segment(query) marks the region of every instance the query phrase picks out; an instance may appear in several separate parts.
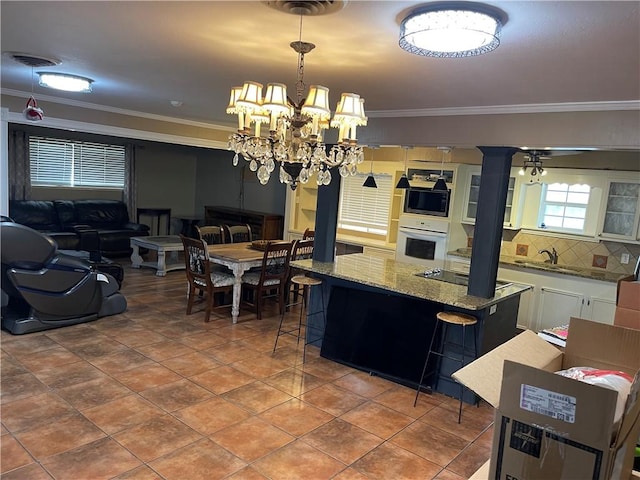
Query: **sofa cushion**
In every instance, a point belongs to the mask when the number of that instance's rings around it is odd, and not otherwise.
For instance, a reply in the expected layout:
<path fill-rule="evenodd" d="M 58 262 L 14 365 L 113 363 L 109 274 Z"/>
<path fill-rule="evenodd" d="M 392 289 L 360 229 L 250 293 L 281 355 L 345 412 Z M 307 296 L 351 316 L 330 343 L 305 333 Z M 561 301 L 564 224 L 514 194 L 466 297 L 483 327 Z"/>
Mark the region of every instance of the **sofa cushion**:
<path fill-rule="evenodd" d="M 125 224 L 129 222 L 126 204 L 123 202 L 115 200 L 76 200 L 74 203 L 76 216 L 75 217 L 77 223 L 89 225 L 99 230 L 120 229 Z"/>
<path fill-rule="evenodd" d="M 53 201 L 60 223 L 62 230 L 68 230 L 75 224 L 79 223 L 76 219 L 76 214 L 75 210 L 74 201 L 70 200 L 55 200 Z"/>
<path fill-rule="evenodd" d="M 103 252 L 121 252 L 126 255 L 130 253 L 130 237 L 141 236 L 141 233 L 133 230 L 122 230 L 98 230 L 98 234 L 100 238 L 100 247 Z"/>
<path fill-rule="evenodd" d="M 58 249 L 71 250 L 78 250 L 80 247 L 80 239 L 78 235 L 74 233 L 70 232 L 41 232 L 54 240 L 56 242 Z"/>
<path fill-rule="evenodd" d="M 9 215 L 15 222 L 29 227 L 42 232 L 52 232 L 60 230 L 60 222 L 53 201 L 29 200 L 10 200 L 9 205 Z"/>

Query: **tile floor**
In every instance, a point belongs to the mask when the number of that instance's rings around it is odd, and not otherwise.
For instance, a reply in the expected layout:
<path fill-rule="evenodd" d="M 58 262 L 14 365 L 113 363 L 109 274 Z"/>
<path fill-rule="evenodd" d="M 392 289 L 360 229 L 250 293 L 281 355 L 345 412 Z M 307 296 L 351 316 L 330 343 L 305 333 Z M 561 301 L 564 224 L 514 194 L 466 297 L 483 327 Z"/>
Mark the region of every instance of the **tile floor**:
<path fill-rule="evenodd" d="M 185 272 L 175 271 L 160 279 L 152 270 L 132 270 L 125 261 L 124 291 L 129 309 L 122 314 L 71 327 L 18 336 L 1 331 L 1 479 L 67 479 L 78 480 L 119 479 L 394 479 L 466 480 L 490 455 L 493 410 L 485 404 L 465 407 L 461 426 L 457 424 L 457 402 L 441 395 L 421 395 L 417 407 L 413 407 L 414 390 L 321 358 L 317 348 L 308 347 L 306 364 L 294 338 L 281 337 L 276 354 L 271 354 L 279 319 L 275 308 L 270 307 L 260 322 L 250 310 L 242 310 L 238 325 L 231 325 L 229 309 L 217 310 L 210 323 L 204 324 L 202 310 L 185 316 Z"/>

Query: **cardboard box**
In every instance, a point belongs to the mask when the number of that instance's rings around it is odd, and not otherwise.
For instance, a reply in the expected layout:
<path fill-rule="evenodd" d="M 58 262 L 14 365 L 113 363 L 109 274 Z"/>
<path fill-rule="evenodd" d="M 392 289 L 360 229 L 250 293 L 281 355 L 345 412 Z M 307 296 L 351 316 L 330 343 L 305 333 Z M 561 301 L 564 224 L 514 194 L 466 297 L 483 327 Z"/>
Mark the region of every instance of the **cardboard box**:
<path fill-rule="evenodd" d="M 454 373 L 453 377 L 474 391 L 496 408 L 493 444 L 488 478 L 504 480 L 572 479 L 627 479 L 631 474 L 635 445 L 640 433 L 640 331 L 572 318 L 566 349 L 562 352 L 530 331 L 524 332 Z M 560 376 L 554 372 L 575 366 L 583 366 L 623 371 L 635 377 L 621 421 L 614 424 L 617 391 Z"/>
<path fill-rule="evenodd" d="M 640 329 L 640 311 L 620 307 L 616 307 L 614 319 L 614 325 L 626 328 L 636 329 Z"/>
<path fill-rule="evenodd" d="M 489 478 L 490 460 L 489 460 L 483 464 L 468 480 L 488 480 Z"/>
<path fill-rule="evenodd" d="M 640 329 L 640 281 L 634 281 L 634 276 L 633 275 L 620 279 L 617 286 L 617 297 L 615 314 L 614 319 L 614 325 L 630 328 Z"/>

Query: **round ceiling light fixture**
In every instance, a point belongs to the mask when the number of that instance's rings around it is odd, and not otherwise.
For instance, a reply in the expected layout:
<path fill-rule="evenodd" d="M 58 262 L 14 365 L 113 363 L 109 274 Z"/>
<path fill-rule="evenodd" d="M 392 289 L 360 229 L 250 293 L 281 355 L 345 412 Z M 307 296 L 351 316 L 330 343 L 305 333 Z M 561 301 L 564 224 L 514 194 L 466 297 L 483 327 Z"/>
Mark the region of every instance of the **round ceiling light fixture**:
<path fill-rule="evenodd" d="M 467 2 L 437 2 L 422 6 L 414 10 L 402 21 L 401 25 L 399 45 L 404 50 L 417 55 L 444 58 L 454 58 L 475 56 L 490 52 L 496 49 L 500 43 L 499 39 L 505 16 L 498 10 L 483 4 Z"/>
<path fill-rule="evenodd" d="M 83 92 L 87 93 L 92 91 L 92 86 L 93 80 L 88 78 L 70 74 L 47 72 L 37 72 L 39 76 L 39 85 L 50 88 L 71 92 Z"/>

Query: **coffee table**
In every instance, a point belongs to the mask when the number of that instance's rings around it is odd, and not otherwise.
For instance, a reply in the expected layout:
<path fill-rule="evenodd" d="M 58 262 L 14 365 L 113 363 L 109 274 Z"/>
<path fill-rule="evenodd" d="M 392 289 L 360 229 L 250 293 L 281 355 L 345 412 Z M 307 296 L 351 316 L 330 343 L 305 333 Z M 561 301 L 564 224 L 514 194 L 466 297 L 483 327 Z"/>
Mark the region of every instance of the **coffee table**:
<path fill-rule="evenodd" d="M 167 272 L 174 270 L 185 269 L 185 265 L 183 261 L 179 261 L 178 256 L 178 252 L 183 251 L 183 245 L 179 236 L 171 235 L 167 236 L 157 236 L 135 237 L 130 237 L 130 245 L 133 250 L 131 257 L 132 264 L 132 268 L 150 267 L 156 269 L 156 276 L 165 276 Z M 140 256 L 139 251 L 140 246 L 157 252 L 157 262 L 147 262 Z M 169 252 L 168 259 L 165 254 Z"/>

